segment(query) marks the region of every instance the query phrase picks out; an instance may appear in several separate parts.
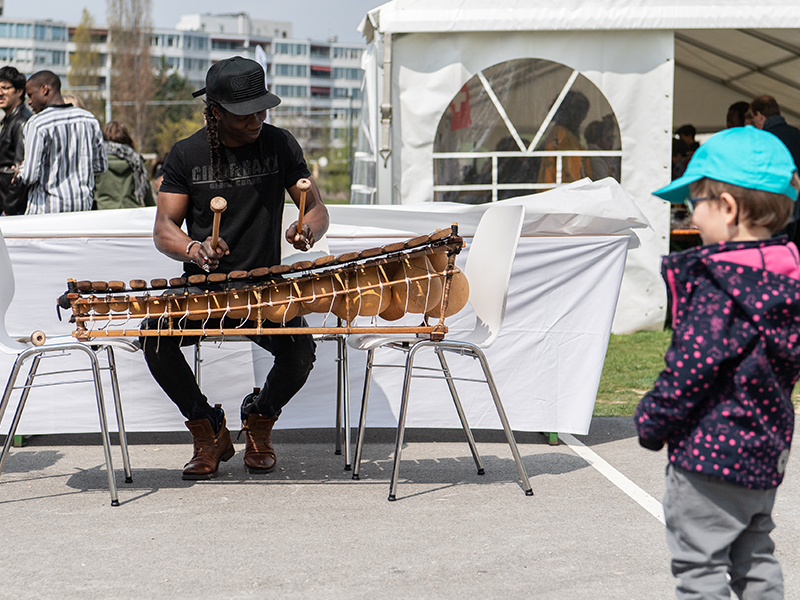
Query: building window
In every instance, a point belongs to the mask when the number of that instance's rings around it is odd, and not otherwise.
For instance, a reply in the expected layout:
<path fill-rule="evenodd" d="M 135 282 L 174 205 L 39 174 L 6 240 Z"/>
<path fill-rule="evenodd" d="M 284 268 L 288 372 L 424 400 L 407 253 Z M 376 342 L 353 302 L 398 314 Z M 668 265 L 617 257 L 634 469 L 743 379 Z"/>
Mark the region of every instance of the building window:
<path fill-rule="evenodd" d="M 311 76 L 313 77 L 329 79 L 331 78 L 331 67 L 318 65 L 310 65 Z"/>
<path fill-rule="evenodd" d="M 330 48 L 328 47 L 315 46 L 311 46 L 310 56 L 316 58 L 330 58 Z"/>
<path fill-rule="evenodd" d="M 275 64 L 275 76 L 300 77 L 308 77 L 308 65 L 297 65 Z"/>
<path fill-rule="evenodd" d="M 337 67 L 333 69 L 333 78 L 336 79 L 361 80 L 363 76 L 363 72 L 361 69 L 353 68 L 343 68 Z"/>
<path fill-rule="evenodd" d="M 308 46 L 304 44 L 280 43 L 275 43 L 275 54 L 280 54 L 296 56 L 304 56 L 308 54 Z"/>
<path fill-rule="evenodd" d="M 279 97 L 308 97 L 308 86 L 277 85 L 275 87 L 276 93 Z"/>
<path fill-rule="evenodd" d="M 586 177 L 595 180 L 610 176 L 620 181 L 621 151 L 619 126 L 608 100 L 592 82 L 570 67 L 547 60 L 526 58 L 507 61 L 488 68 L 471 78 L 455 95 L 441 117 L 434 142 L 434 201 L 450 201 L 477 204 L 532 194 Z"/>
<path fill-rule="evenodd" d="M 352 48 L 335 47 L 333 50 L 333 59 L 360 59 L 364 49 L 358 48 Z"/>

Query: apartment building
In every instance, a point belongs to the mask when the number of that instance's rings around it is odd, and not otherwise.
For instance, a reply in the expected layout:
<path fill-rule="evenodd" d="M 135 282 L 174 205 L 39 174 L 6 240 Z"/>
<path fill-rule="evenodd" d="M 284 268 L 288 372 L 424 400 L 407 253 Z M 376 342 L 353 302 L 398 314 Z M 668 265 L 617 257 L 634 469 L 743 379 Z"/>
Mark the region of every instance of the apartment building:
<path fill-rule="evenodd" d="M 290 128 L 307 151 L 320 151 L 327 145 L 342 146 L 348 142 L 352 123 L 356 122 L 361 105 L 361 56 L 364 48 L 363 44 L 343 44 L 335 40 L 321 41 L 293 38 L 292 23 L 251 18 L 245 13 L 227 14 L 194 14 L 182 16 L 175 30 L 155 30 L 154 35 L 183 35 L 183 40 L 175 40 L 185 54 L 155 46 L 150 50 L 154 60 L 161 55 L 184 61 L 173 66 L 199 88 L 203 85 L 205 72 L 211 63 L 238 54 L 258 61 L 257 47 L 264 51 L 261 60 L 266 67 L 268 88 L 282 98 L 282 104 L 269 112 L 272 123 Z M 208 44 L 204 63 L 199 55 L 188 56 L 189 48 L 199 51 L 200 44 Z"/>
<path fill-rule="evenodd" d="M 66 76 L 68 65 L 67 48 L 68 28 L 66 23 L 47 20 L 25 19 L 13 19 L 0 17 L 0 65 L 10 65 L 27 74 L 44 69 L 50 70 L 62 77 Z"/>
<path fill-rule="evenodd" d="M 203 87 L 206 71 L 216 61 L 236 55 L 258 60 L 266 66 L 268 88 L 282 98 L 282 104 L 270 112 L 271 122 L 291 129 L 308 151 L 318 151 L 328 146 L 342 146 L 349 142 L 351 124 L 356 123 L 361 104 L 361 64 L 362 44 L 343 44 L 334 40 L 320 41 L 293 38 L 292 23 L 252 18 L 245 13 L 183 15 L 174 29 L 156 28 L 152 31 L 150 51 L 154 69 L 158 69 L 163 61 L 197 88 Z M 27 75 L 46 68 L 59 75 L 66 86 L 70 58 L 75 52 L 74 33 L 77 25 L 41 19 L 16 19 L 0 16 L 0 66 L 8 63 Z M 92 43 L 100 56 L 99 89 L 104 96 L 109 71 L 108 29 L 97 28 L 92 31 Z M 0 15 L 4 6 L 0 0 Z"/>

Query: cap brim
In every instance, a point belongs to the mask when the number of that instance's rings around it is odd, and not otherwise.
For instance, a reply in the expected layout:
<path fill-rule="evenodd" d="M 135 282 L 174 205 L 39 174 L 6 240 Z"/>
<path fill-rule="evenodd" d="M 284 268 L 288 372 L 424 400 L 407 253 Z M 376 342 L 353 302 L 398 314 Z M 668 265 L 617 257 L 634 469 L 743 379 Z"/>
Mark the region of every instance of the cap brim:
<path fill-rule="evenodd" d="M 693 174 L 680 176 L 668 185 L 653 192 L 653 195 L 657 196 L 672 203 L 680 204 L 689 194 L 689 185 L 701 179 L 704 175 Z"/>
<path fill-rule="evenodd" d="M 276 107 L 281 103 L 281 99 L 276 95 L 267 91 L 266 94 L 257 98 L 243 102 L 235 103 L 219 103 L 223 108 L 229 112 L 236 115 L 241 116 L 253 114 Z"/>

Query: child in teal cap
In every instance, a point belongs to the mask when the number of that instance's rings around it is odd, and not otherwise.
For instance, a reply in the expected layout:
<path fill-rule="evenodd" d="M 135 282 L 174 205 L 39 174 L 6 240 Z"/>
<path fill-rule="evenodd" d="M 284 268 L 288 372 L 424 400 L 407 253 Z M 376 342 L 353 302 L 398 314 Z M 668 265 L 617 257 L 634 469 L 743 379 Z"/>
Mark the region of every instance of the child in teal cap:
<path fill-rule="evenodd" d="M 798 182 L 792 157 L 779 138 L 750 126 L 728 129 L 711 137 L 696 151 L 683 176 L 654 194 L 673 203 L 685 202 L 705 245 L 663 258 L 662 273 L 671 298 L 673 337 L 665 358 L 666 367 L 637 407 L 634 417 L 641 445 L 654 451 L 668 445 L 668 463 L 663 504 L 673 574 L 680 579 L 675 593 L 679 599 L 729 599 L 731 590 L 740 598 L 768 600 L 783 599 L 783 577 L 770 535 L 774 525 L 771 516 L 776 490 L 783 479 L 795 424 L 791 392 L 800 374 L 800 258 L 797 247 L 785 237 L 770 237 L 789 223 Z"/>

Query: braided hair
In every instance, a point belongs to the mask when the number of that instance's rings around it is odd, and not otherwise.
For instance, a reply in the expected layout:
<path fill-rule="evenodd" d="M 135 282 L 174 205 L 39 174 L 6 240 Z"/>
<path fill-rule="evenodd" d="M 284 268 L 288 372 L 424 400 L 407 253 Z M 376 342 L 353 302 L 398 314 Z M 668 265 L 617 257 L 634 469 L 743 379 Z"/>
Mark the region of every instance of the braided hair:
<path fill-rule="evenodd" d="M 222 154 L 217 125 L 217 120 L 213 113 L 212 108 L 216 107 L 219 111 L 223 108 L 215 101 L 208 99 L 204 110 L 204 114 L 206 122 L 206 134 L 210 149 L 211 164 L 214 177 L 217 181 L 223 181 L 228 180 L 227 173 L 223 174 L 221 168 L 222 158 Z"/>

